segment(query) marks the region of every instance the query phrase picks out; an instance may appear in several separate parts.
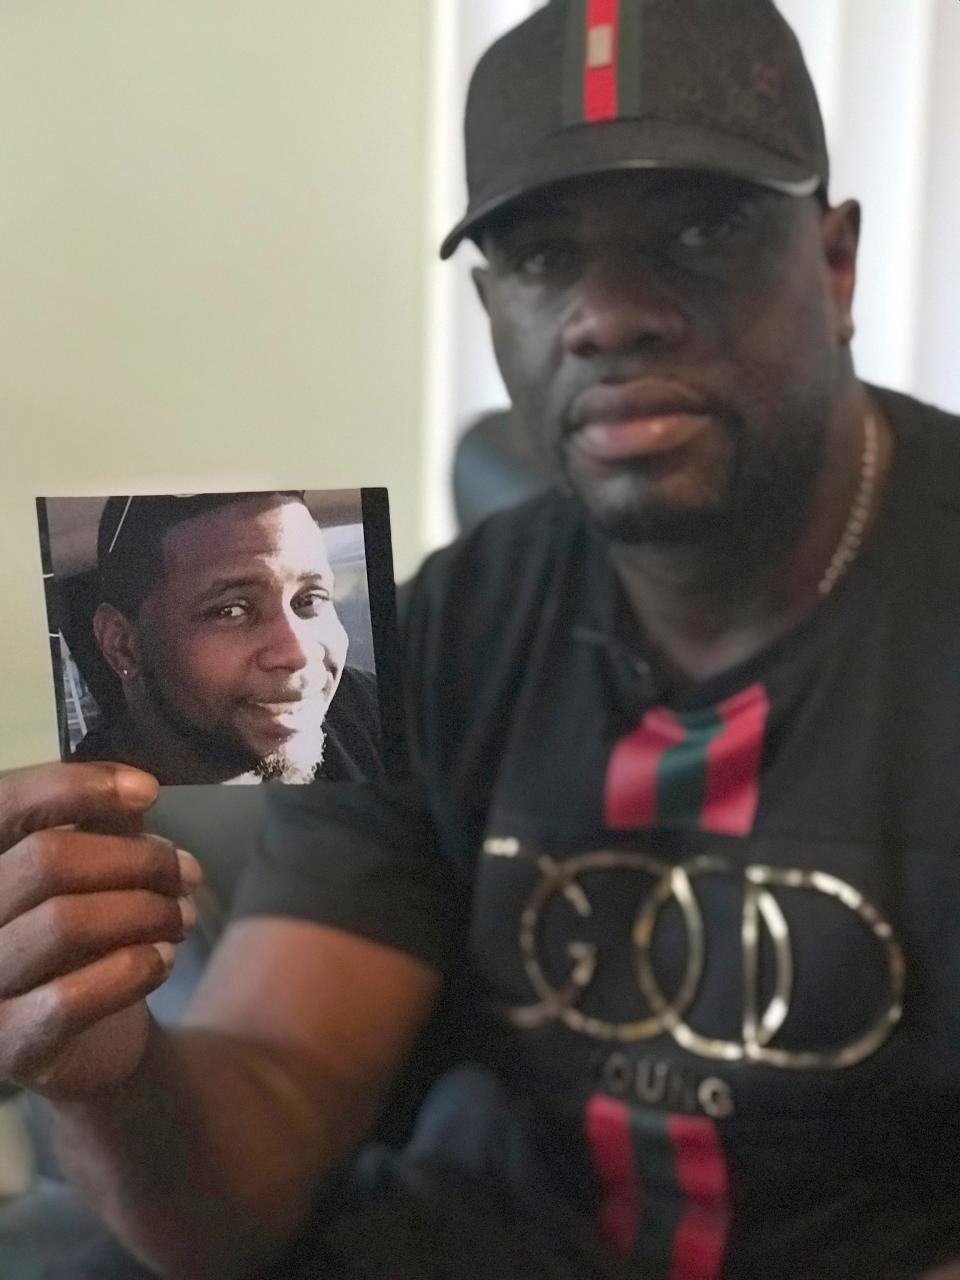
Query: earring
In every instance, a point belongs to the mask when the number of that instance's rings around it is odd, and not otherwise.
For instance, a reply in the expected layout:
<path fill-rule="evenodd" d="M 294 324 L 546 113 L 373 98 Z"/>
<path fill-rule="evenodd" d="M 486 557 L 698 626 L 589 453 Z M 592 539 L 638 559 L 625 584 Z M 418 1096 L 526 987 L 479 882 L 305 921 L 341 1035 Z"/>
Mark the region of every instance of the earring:
<path fill-rule="evenodd" d="M 128 677 L 129 673 L 129 669 L 124 665 L 121 669 L 121 676 L 124 680 Z"/>

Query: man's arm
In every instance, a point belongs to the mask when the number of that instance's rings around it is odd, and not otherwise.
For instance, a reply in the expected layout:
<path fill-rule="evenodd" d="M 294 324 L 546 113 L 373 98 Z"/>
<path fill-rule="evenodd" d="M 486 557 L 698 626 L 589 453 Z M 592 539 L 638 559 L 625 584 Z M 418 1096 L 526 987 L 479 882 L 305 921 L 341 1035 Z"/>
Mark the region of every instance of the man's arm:
<path fill-rule="evenodd" d="M 430 1013 L 441 982 L 435 968 L 388 944 L 285 916 L 302 904 L 300 885 L 268 914 L 255 915 L 228 928 L 182 1031 L 168 1034 L 153 1024 L 144 998 L 165 980 L 177 944 L 195 915 L 186 901 L 202 877 L 197 861 L 158 836 L 137 834 L 158 790 L 154 778 L 110 764 L 63 764 L 27 769 L 0 779 L 0 1081 L 10 1080 L 45 1096 L 52 1103 L 68 1166 L 121 1238 L 155 1269 L 178 1280 L 248 1274 L 280 1251 L 303 1219 L 321 1179 L 355 1146 L 372 1123 L 395 1071 Z M 374 928 L 380 916 L 370 897 L 388 895 L 394 919 L 402 884 L 368 868 L 367 888 L 361 885 L 342 918 L 352 927 L 351 910 L 366 907 Z M 326 848 L 310 819 L 299 822 L 311 866 Z M 407 915 L 430 912 L 430 894 L 411 898 Z M 356 861 L 362 861 L 363 841 L 351 843 Z"/>
<path fill-rule="evenodd" d="M 382 945 L 321 925 L 267 918 L 231 924 L 210 963 L 181 1028 L 170 1033 L 153 1026 L 144 1056 L 134 1075 L 123 1084 L 83 1101 L 56 1103 L 58 1136 L 66 1168 L 128 1248 L 161 1274 L 184 1280 L 257 1274 L 295 1237 L 324 1178 L 353 1150 L 374 1124 L 388 1089 L 434 1005 L 441 980 L 429 966 Z"/>

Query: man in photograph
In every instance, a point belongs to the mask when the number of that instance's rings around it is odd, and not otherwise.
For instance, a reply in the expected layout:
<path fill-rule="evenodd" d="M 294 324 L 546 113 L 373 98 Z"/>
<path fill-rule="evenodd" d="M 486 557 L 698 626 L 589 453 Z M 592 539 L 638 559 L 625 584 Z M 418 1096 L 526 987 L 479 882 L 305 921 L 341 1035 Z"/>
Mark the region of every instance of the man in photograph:
<path fill-rule="evenodd" d="M 77 761 L 105 760 L 137 765 L 167 784 L 278 781 L 303 784 L 317 777 L 377 776 L 379 736 L 375 678 L 347 666 L 348 637 L 334 606 L 334 577 L 322 532 L 298 492 L 111 497 L 102 512 L 97 538 L 101 599 L 92 621 L 99 651 L 121 684 L 125 710 L 88 733 L 74 754 Z"/>

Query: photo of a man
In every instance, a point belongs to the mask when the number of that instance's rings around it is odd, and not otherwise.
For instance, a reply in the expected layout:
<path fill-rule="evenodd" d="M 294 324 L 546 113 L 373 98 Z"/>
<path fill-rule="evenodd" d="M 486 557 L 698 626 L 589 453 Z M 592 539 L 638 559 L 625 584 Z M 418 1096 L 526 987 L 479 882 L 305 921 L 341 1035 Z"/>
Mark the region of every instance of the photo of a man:
<path fill-rule="evenodd" d="M 78 761 L 105 760 L 132 764 L 151 772 L 162 784 L 287 782 L 304 784 L 319 778 L 373 778 L 383 773 L 381 721 L 368 618 L 354 610 L 356 647 L 341 617 L 328 538 L 335 533 L 342 548 L 354 530 L 362 548 L 363 523 L 324 530 L 304 491 L 111 497 L 102 503 L 96 526 L 96 568 L 86 575 L 85 604 L 78 603 L 83 575 L 56 575 L 60 621 L 49 629 L 63 644 L 58 697 L 62 720 L 72 682 L 75 701 L 99 682 L 96 723 L 84 714 L 82 737 L 74 726 L 63 756 Z M 47 499 L 47 524 L 57 524 L 56 503 L 84 501 Z M 58 559 L 57 537 L 48 531 L 53 567 Z M 322 508 L 324 494 L 313 494 L 312 506 Z M 361 494 L 352 491 L 358 518 Z M 342 509 L 346 494 L 332 494 Z M 354 663 L 354 648 L 368 658 Z"/>

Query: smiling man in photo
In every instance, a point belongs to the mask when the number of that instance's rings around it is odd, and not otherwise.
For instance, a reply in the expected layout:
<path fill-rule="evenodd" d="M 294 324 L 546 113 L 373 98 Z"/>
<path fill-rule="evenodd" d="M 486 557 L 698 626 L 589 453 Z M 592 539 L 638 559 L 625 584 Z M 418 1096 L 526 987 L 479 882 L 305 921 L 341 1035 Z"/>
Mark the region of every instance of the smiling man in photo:
<path fill-rule="evenodd" d="M 348 637 L 334 605 L 334 577 L 323 534 L 298 492 L 110 498 L 99 523 L 98 550 L 102 600 L 92 620 L 99 650 L 122 685 L 124 713 L 91 731 L 76 750 L 76 760 L 107 760 L 139 765 L 166 784 L 271 781 L 306 783 L 318 776 L 354 776 L 376 770 L 378 728 L 374 678 L 347 667 Z"/>

